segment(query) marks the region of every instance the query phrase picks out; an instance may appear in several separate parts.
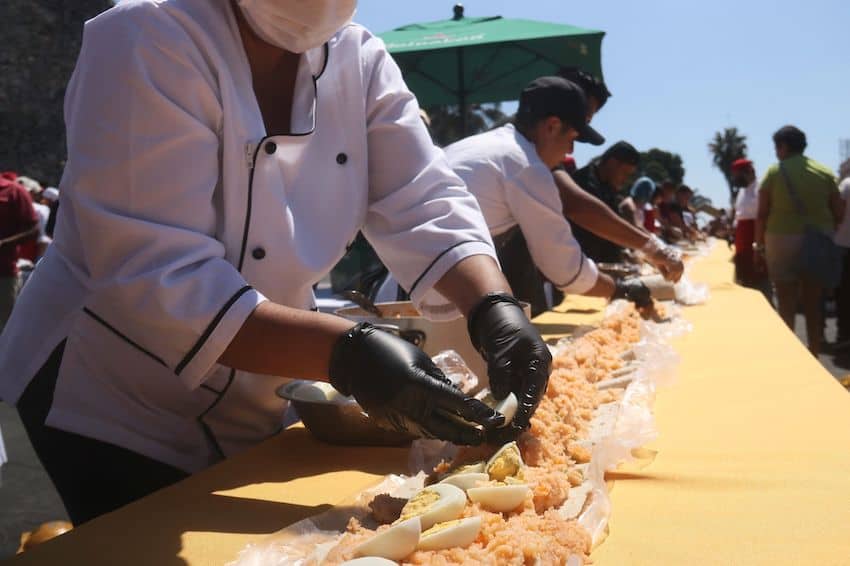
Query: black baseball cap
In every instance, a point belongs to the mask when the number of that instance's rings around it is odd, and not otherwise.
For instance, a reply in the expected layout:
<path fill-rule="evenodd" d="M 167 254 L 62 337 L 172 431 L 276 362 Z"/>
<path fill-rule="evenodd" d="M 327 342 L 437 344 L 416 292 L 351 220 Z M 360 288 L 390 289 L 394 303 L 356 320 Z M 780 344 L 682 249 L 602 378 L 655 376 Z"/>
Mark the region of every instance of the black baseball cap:
<path fill-rule="evenodd" d="M 582 89 L 576 84 L 564 78 L 556 76 L 544 76 L 536 79 L 527 85 L 520 94 L 519 105 L 517 115 L 529 121 L 534 121 L 544 119 L 550 116 L 556 116 L 579 132 L 578 142 L 589 143 L 593 145 L 602 145 L 606 139 L 587 123 L 588 106 L 586 97 Z"/>

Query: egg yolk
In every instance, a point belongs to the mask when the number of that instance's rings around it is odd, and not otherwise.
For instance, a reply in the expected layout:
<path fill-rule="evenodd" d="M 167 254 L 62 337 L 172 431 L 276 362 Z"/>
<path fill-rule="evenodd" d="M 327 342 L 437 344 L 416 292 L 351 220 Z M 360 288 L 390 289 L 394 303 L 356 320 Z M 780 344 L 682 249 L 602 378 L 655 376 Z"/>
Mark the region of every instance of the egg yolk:
<path fill-rule="evenodd" d="M 456 520 L 448 521 L 436 524 L 422 533 L 420 537 L 425 537 L 434 534 L 438 532 L 452 527 L 462 522 L 463 519 L 458 519 Z"/>
<path fill-rule="evenodd" d="M 492 479 L 499 481 L 503 481 L 508 477 L 516 476 L 522 466 L 522 461 L 518 450 L 503 450 L 489 466 L 487 472 Z"/>
<path fill-rule="evenodd" d="M 403 521 L 421 515 L 425 512 L 435 503 L 440 499 L 440 495 L 436 491 L 425 489 L 418 493 L 405 504 L 398 522 Z"/>

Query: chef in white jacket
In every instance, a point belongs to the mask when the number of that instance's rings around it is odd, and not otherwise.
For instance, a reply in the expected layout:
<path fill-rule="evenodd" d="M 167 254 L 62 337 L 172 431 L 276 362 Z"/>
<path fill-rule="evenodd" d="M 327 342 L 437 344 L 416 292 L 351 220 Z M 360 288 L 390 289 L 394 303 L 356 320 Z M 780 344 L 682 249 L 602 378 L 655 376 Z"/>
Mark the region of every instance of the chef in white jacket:
<path fill-rule="evenodd" d="M 431 142 L 414 99 L 381 41 L 351 21 L 355 0 L 135 0 L 122 3 L 86 23 L 81 54 L 67 90 L 65 108 L 69 155 L 61 184 L 63 199 L 54 242 L 32 276 L 0 340 L 0 398 L 17 405 L 28 434 L 75 523 L 81 523 L 212 464 L 279 431 L 284 405 L 273 393 L 288 377 L 328 380 L 345 394 L 352 394 L 382 426 L 468 444 L 479 444 L 503 422 L 503 416 L 454 389 L 421 350 L 374 328 L 313 311 L 312 286 L 328 272 L 361 229 L 424 314 L 434 319 L 467 315 L 471 339 L 488 362 L 491 386 L 499 398 L 514 390 L 522 406 L 504 436 L 514 436 L 524 429 L 546 387 L 551 356 L 500 274 L 487 227 L 476 202 Z"/>
<path fill-rule="evenodd" d="M 551 171 L 562 162 L 564 154 L 572 153 L 575 141 L 601 144 L 605 139 L 587 123 L 589 113 L 586 96 L 578 85 L 561 77 L 545 76 L 533 80 L 520 94 L 516 122 L 457 142 L 445 148 L 448 162 L 479 202 L 490 232 L 496 244 L 502 268 L 517 297 L 532 304 L 532 315 L 546 310 L 541 273 L 563 292 L 617 299 L 630 299 L 640 306 L 651 304 L 649 291 L 638 279 L 616 280 L 599 271 L 594 261 L 587 257 L 574 237 L 569 223 L 563 213 L 564 205 Z"/>

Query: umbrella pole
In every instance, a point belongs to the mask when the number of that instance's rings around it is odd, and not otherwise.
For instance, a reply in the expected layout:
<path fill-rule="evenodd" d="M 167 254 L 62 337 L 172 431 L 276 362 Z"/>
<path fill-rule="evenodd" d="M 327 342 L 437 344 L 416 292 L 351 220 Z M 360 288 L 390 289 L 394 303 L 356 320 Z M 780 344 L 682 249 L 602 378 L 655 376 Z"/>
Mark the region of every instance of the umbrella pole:
<path fill-rule="evenodd" d="M 458 80 L 458 97 L 460 116 L 460 121 L 461 139 L 467 136 L 467 119 L 466 94 L 464 76 L 464 53 L 462 48 L 456 48 L 457 58 Z"/>

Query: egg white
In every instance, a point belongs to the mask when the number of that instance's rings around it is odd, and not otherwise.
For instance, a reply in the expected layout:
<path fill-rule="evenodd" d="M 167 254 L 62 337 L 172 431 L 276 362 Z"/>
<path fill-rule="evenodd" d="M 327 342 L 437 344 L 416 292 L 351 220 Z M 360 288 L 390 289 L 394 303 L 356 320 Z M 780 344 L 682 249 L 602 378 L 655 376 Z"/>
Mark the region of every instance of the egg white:
<path fill-rule="evenodd" d="M 462 489 L 454 485 L 443 483 L 439 483 L 430 486 L 421 491 L 435 491 L 440 498 L 417 514 L 421 522 L 421 530 L 423 531 L 428 529 L 436 523 L 446 522 L 459 518 L 462 513 L 467 501 L 466 495 Z M 410 501 L 402 510 L 402 516 L 407 515 L 405 510 L 409 510 Z"/>
<path fill-rule="evenodd" d="M 516 395 L 512 392 L 504 399 L 497 402 L 493 408 L 496 411 L 504 415 L 505 419 L 502 427 L 506 426 L 511 423 L 518 409 L 518 401 Z"/>
<path fill-rule="evenodd" d="M 463 465 L 456 469 L 451 472 L 452 474 L 469 473 L 476 473 L 485 472 L 486 462 L 481 461 L 473 464 Z"/>
<path fill-rule="evenodd" d="M 445 528 L 431 534 L 427 534 L 427 530 L 420 538 L 418 550 L 440 550 L 459 547 L 465 547 L 471 544 L 476 539 L 481 528 L 481 517 L 476 516 L 461 519 L 458 523 Z"/>
<path fill-rule="evenodd" d="M 344 562 L 339 566 L 397 566 L 397 562 L 379 557 L 371 557 L 364 557 L 358 558 Z"/>
<path fill-rule="evenodd" d="M 487 473 L 479 472 L 464 472 L 462 473 L 454 474 L 447 477 L 440 482 L 442 484 L 451 484 L 465 491 L 475 486 L 481 482 L 486 482 L 490 479 Z"/>
<path fill-rule="evenodd" d="M 514 510 L 522 504 L 530 490 L 527 484 L 512 484 L 508 485 L 486 486 L 471 488 L 466 493 L 472 501 L 478 503 L 486 510 L 496 512 L 506 512 Z"/>
<path fill-rule="evenodd" d="M 334 388 L 331 384 L 324 382 L 314 382 L 299 386 L 295 392 L 298 399 L 303 401 L 321 403 L 327 403 L 344 402 L 347 398 Z"/>
<path fill-rule="evenodd" d="M 422 529 L 419 517 L 413 518 L 400 522 L 377 534 L 357 547 L 354 552 L 356 557 L 378 557 L 393 560 L 400 560 L 412 553 L 418 545 Z"/>

